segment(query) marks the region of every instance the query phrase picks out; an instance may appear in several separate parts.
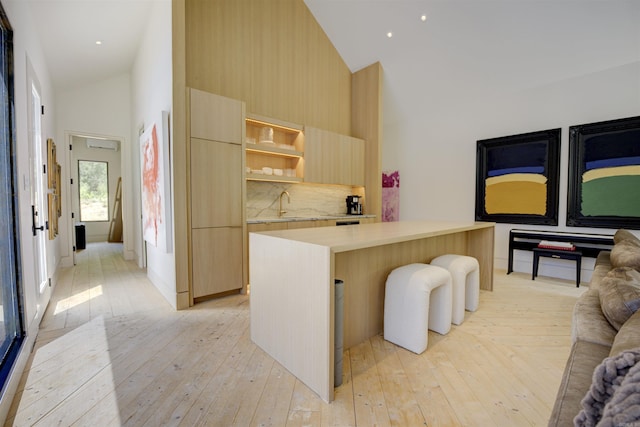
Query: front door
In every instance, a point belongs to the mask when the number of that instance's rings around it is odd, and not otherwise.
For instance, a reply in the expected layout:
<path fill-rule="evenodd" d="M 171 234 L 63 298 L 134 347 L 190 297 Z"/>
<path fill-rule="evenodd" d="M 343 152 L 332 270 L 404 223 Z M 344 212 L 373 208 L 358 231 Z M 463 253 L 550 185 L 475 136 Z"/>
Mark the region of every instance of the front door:
<path fill-rule="evenodd" d="M 29 106 L 28 110 L 29 130 L 30 178 L 30 190 L 32 211 L 33 251 L 33 264 L 36 289 L 37 316 L 41 316 L 49 297 L 50 289 L 48 285 L 48 279 L 46 249 L 48 231 L 46 226 L 47 220 L 47 207 L 46 200 L 48 189 L 45 171 L 52 174 L 54 170 L 46 171 L 46 167 L 53 167 L 53 165 L 47 165 L 45 159 L 46 148 L 43 143 L 42 132 L 42 106 L 39 83 L 34 75 L 33 69 L 29 66 L 28 81 L 28 92 Z"/>

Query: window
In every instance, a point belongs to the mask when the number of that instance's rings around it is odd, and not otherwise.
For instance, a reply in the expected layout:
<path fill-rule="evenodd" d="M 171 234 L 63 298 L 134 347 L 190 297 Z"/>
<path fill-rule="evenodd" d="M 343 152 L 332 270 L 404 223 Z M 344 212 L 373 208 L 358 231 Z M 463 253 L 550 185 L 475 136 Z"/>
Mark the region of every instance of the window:
<path fill-rule="evenodd" d="M 80 209 L 80 221 L 84 222 L 101 221 L 109 221 L 109 216 L 108 210 L 109 204 L 108 173 L 108 163 L 103 161 L 91 161 L 79 160 L 78 165 Z"/>

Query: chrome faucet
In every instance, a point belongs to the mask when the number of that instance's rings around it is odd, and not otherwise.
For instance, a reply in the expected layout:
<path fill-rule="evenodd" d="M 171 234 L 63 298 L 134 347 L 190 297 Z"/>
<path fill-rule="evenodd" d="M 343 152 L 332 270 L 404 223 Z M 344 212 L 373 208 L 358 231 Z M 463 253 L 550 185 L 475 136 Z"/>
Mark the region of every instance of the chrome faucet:
<path fill-rule="evenodd" d="M 279 197 L 279 215 L 280 217 L 286 213 L 288 212 L 282 208 L 282 198 L 284 194 L 285 196 L 286 194 L 288 203 L 290 203 L 290 194 L 286 191 L 282 191 Z"/>

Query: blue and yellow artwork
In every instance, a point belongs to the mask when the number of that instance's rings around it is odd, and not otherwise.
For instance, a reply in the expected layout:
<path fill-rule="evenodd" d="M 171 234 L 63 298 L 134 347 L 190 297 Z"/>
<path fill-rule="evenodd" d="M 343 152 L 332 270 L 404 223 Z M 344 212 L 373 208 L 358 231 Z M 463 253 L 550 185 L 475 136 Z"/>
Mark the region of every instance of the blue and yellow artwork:
<path fill-rule="evenodd" d="M 485 181 L 485 211 L 489 214 L 520 214 L 543 215 L 547 214 L 547 189 L 546 164 L 547 142 L 537 142 L 490 149 L 487 154 L 488 158 L 487 177 Z"/>
<path fill-rule="evenodd" d="M 476 219 L 508 223 L 557 225 L 559 160 L 560 148 L 560 128 L 477 141 Z"/>

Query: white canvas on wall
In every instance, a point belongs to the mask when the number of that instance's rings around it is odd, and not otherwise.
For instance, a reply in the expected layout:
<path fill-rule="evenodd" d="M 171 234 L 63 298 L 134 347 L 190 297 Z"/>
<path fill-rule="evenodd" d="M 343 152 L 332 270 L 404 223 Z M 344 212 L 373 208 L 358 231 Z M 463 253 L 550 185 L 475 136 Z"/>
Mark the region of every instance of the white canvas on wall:
<path fill-rule="evenodd" d="M 156 247 L 167 252 L 172 252 L 172 234 L 170 166 L 169 117 L 169 113 L 162 111 L 162 119 L 151 124 L 140 137 L 141 157 L 142 222 L 144 240 Z"/>

